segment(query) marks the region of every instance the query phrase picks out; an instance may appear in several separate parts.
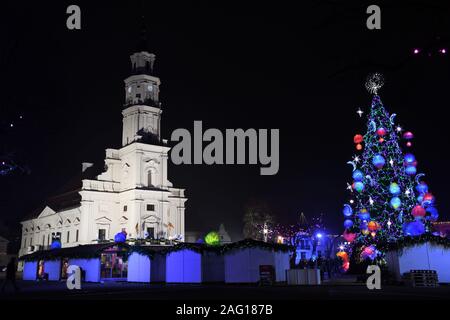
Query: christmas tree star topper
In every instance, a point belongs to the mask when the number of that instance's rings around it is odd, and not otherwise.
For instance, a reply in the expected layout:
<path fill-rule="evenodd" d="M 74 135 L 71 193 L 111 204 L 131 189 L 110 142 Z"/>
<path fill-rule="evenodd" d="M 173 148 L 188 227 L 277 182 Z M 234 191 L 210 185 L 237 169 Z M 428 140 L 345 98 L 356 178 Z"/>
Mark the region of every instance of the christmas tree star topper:
<path fill-rule="evenodd" d="M 379 90 L 384 84 L 384 79 L 381 73 L 375 73 L 368 76 L 365 84 L 366 88 L 369 92 L 370 93 L 374 95 L 377 95 Z"/>

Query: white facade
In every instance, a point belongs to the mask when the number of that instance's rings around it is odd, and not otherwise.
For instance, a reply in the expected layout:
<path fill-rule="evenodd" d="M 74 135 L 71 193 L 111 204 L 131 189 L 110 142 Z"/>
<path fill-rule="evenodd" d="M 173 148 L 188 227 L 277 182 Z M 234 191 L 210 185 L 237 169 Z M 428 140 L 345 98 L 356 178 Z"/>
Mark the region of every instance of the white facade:
<path fill-rule="evenodd" d="M 80 200 L 68 206 L 56 206 L 48 205 L 34 217 L 22 222 L 22 243 L 19 256 L 50 246 L 53 236 L 60 235 L 62 247 L 96 243 L 100 240 L 113 240 L 115 235 L 123 230 L 127 231 L 127 238 L 143 238 L 148 237 L 169 239 L 174 238 L 184 239 L 185 225 L 185 202 L 184 189 L 174 188 L 167 175 L 169 147 L 165 146 L 165 141 L 160 138 L 161 112 L 159 98 L 160 79 L 152 75 L 155 56 L 147 52 L 136 52 L 131 57 L 133 75 L 125 79 L 125 108 L 122 112 L 123 118 L 122 149 L 106 149 L 105 171 L 96 177 L 89 179 L 82 179 L 81 188 L 73 191 Z M 89 170 L 92 164 L 83 163 L 83 171 Z"/>

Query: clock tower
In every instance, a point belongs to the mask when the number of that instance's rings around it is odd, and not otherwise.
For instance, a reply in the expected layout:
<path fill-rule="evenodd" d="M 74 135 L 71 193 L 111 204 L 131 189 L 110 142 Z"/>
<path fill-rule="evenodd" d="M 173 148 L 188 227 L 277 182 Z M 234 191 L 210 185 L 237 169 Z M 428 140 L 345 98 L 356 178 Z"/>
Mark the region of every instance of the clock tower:
<path fill-rule="evenodd" d="M 155 55 L 143 50 L 130 55 L 131 65 L 131 75 L 125 79 L 125 108 L 122 112 L 123 116 L 123 123 L 122 146 L 125 146 L 137 141 L 144 141 L 156 143 L 161 140 L 161 132 L 160 128 L 161 120 L 161 105 L 159 101 L 159 93 L 160 79 L 153 74 L 153 68 L 155 60 Z"/>

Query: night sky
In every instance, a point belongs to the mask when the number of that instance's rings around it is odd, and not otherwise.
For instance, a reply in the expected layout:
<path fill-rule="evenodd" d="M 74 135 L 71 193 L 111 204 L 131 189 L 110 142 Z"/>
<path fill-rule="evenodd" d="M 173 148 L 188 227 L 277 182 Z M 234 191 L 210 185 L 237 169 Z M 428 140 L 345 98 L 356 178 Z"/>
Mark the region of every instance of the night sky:
<path fill-rule="evenodd" d="M 193 133 L 193 120 L 203 120 L 203 128 L 257 128 L 280 128 L 280 170 L 276 176 L 259 176 L 259 166 L 224 166 L 186 165 L 169 167 L 169 177 L 176 187 L 187 188 L 186 230 L 215 230 L 222 221 L 233 236 L 240 233 L 245 204 L 252 199 L 266 200 L 280 222 L 295 222 L 302 211 L 309 218 L 323 213 L 328 228 L 336 232 L 342 232 L 342 206 L 349 199 L 345 184 L 351 180 L 351 167 L 346 164 L 355 153 L 353 135 L 365 132 L 366 120 L 355 113 L 360 106 L 367 113 L 372 99 L 363 86 L 367 74 L 376 71 L 385 74 L 386 84 L 380 94 L 388 112 L 397 114 L 397 122 L 415 135 L 413 151 L 437 201 L 442 220 L 449 219 L 448 182 L 450 175 L 447 153 L 449 144 L 448 95 L 450 86 L 449 57 L 437 54 L 439 47 L 450 49 L 450 8 L 433 1 L 410 1 L 406 4 L 381 4 L 383 29 L 373 31 L 366 29 L 366 4 L 349 5 L 347 1 L 303 1 L 300 8 L 274 3 L 246 8 L 238 3 L 212 7 L 195 4 L 172 4 L 166 8 L 154 1 L 145 1 L 143 11 L 141 1 L 114 2 L 72 1 L 20 3 L 15 0 L 0 4 L 0 87 L 1 153 L 14 153 L 15 160 L 30 168 L 31 174 L 18 172 L 0 179 L 0 219 L 12 232 L 16 231 L 17 222 L 59 189 L 81 169 L 81 161 L 103 163 L 105 148 L 120 148 L 122 129 L 123 81 L 130 73 L 129 57 L 139 40 L 142 11 L 147 25 L 150 50 L 157 55 L 155 74 L 162 79 L 161 89 L 163 138 L 169 139 L 173 129 L 186 128 Z M 82 11 L 82 31 L 69 31 L 66 27 L 66 9 L 69 4 L 79 4 Z M 421 55 L 411 54 L 415 47 L 421 48 Z"/>

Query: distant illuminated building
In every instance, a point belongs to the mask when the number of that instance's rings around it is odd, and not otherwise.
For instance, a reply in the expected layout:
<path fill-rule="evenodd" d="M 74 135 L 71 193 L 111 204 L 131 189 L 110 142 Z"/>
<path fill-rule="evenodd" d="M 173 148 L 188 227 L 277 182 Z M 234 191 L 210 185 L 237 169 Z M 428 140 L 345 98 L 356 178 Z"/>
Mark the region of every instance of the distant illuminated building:
<path fill-rule="evenodd" d="M 446 237 L 450 237 L 450 221 L 444 221 L 440 222 L 434 222 L 433 225 L 433 230 L 434 232 L 438 232 L 441 236 Z"/>
<path fill-rule="evenodd" d="M 319 257 L 325 259 L 334 258 L 337 251 L 339 251 L 339 247 L 344 241 L 341 236 L 329 234 L 318 233 L 314 235 L 309 235 L 311 234 L 304 232 L 300 237 L 296 251 L 297 253 L 296 261 L 297 265 L 301 260 L 315 260 L 319 258 Z"/>

